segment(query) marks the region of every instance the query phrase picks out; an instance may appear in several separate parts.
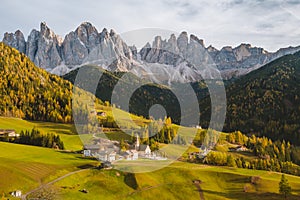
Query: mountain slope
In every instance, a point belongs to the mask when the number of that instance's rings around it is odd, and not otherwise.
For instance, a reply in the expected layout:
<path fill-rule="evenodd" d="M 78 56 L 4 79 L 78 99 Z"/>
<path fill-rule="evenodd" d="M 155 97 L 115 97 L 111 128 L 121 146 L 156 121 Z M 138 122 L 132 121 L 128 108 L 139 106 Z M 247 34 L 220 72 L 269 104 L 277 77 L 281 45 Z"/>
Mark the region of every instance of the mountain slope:
<path fill-rule="evenodd" d="M 0 42 L 0 115 L 7 116 L 13 116 L 32 120 L 36 120 L 58 122 L 71 122 L 72 118 L 71 109 L 71 104 L 72 84 L 55 75 L 50 74 L 44 70 L 35 66 L 25 55 L 14 49 Z"/>
<path fill-rule="evenodd" d="M 240 130 L 246 133 L 254 133 L 258 135 L 264 135 L 274 139 L 286 139 L 296 144 L 300 144 L 300 97 L 300 52 L 291 55 L 287 55 L 272 62 L 259 69 L 248 74 L 242 77 L 226 87 L 227 103 L 227 112 L 226 121 L 224 129 L 226 131 Z M 206 108 L 201 115 L 205 125 L 207 125 L 210 112 L 209 99 L 201 101 L 200 105 L 207 105 Z"/>

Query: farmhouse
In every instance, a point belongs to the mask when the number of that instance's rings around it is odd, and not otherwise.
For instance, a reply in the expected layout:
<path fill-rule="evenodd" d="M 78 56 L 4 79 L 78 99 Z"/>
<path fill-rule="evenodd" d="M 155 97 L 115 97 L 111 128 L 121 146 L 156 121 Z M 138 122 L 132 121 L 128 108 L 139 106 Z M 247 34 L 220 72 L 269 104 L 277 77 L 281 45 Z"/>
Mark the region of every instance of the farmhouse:
<path fill-rule="evenodd" d="M 15 130 L 11 129 L 0 129 L 0 137 L 19 137 L 19 133 L 18 135 Z"/>
<path fill-rule="evenodd" d="M 13 192 L 10 194 L 14 197 L 21 197 L 22 196 L 22 192 L 19 190 Z"/>
<path fill-rule="evenodd" d="M 206 157 L 211 150 L 204 146 L 203 145 L 200 149 L 199 154 L 199 158 L 203 158 Z"/>
<path fill-rule="evenodd" d="M 85 145 L 84 148 L 83 153 L 84 157 L 94 157 L 98 159 L 103 161 L 107 161 L 111 162 L 116 160 L 117 151 L 118 153 L 119 151 L 119 147 L 118 147 L 111 141 L 107 139 L 99 138 L 97 142 L 97 144 L 93 144 Z"/>
<path fill-rule="evenodd" d="M 113 149 L 109 149 L 107 150 L 102 150 L 97 153 L 96 156 L 99 160 L 111 162 L 116 160 L 116 156 L 117 154 L 115 150 Z"/>
<path fill-rule="evenodd" d="M 97 116 L 106 117 L 107 116 L 106 112 L 97 112 Z"/>
<path fill-rule="evenodd" d="M 236 151 L 240 152 L 243 151 L 241 152 L 248 151 L 248 149 L 244 146 L 238 146 L 236 149 Z"/>
<path fill-rule="evenodd" d="M 135 150 L 128 150 L 126 151 L 121 153 L 121 156 L 126 160 L 137 160 L 139 157 L 139 155 L 137 151 Z"/>

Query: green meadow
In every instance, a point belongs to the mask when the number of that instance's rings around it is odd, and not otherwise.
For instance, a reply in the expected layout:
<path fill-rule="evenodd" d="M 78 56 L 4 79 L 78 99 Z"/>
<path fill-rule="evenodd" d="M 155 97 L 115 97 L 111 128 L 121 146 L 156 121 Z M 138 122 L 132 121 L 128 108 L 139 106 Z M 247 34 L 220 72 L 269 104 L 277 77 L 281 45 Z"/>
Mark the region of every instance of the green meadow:
<path fill-rule="evenodd" d="M 154 172 L 133 174 L 125 173 L 115 170 L 92 170 L 73 175 L 54 184 L 52 189 L 57 191 L 56 199 L 84 199 L 88 200 L 105 199 L 127 199 L 131 200 L 150 199 L 158 199 L 162 200 L 177 199 L 187 200 L 188 199 L 200 199 L 199 192 L 193 181 L 197 180 L 201 181 L 200 185 L 205 199 L 212 200 L 241 199 L 246 200 L 269 199 L 280 200 L 284 198 L 278 194 L 278 185 L 281 175 L 277 173 L 262 171 L 239 169 L 234 168 L 209 166 L 179 162 L 176 162 L 167 167 Z M 300 199 L 300 177 L 286 175 L 293 189 L 293 195 L 287 199 Z M 258 177 L 254 183 L 251 183 L 251 177 Z M 79 191 L 84 189 L 88 190 L 88 194 Z"/>

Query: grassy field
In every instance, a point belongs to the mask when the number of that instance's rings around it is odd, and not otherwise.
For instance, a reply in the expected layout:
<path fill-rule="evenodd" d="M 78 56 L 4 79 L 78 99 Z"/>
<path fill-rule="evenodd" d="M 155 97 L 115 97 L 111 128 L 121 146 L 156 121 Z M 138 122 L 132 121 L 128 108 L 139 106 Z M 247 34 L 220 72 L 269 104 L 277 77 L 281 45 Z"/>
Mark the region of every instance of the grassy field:
<path fill-rule="evenodd" d="M 83 159 L 81 155 L 79 154 L 68 153 L 54 150 L 52 149 L 23 145 L 0 142 L 0 193 L 6 193 L 19 189 L 17 190 L 27 191 L 36 187 L 40 184 L 52 180 L 65 174 L 69 172 L 83 168 L 89 165 L 94 165 L 98 162 L 91 160 Z"/>
<path fill-rule="evenodd" d="M 189 199 L 200 199 L 199 192 L 193 182 L 195 180 L 201 180 L 201 185 L 205 199 L 212 200 L 237 199 L 254 200 L 260 199 L 267 200 L 279 200 L 284 199 L 278 193 L 278 185 L 281 176 L 279 173 L 223 167 L 216 167 L 185 163 L 180 162 L 176 162 L 165 168 L 154 172 L 135 174 L 136 175 L 121 172 L 114 170 L 92 170 L 71 176 L 55 184 L 52 189 L 58 191 L 57 199 L 87 199 L 91 200 L 95 199 L 127 199 L 131 200 L 148 199 L 155 199 L 159 198 L 160 200 L 179 199 L 185 200 Z M 293 189 L 293 195 L 287 198 L 291 200 L 296 199 L 300 199 L 300 177 L 288 176 L 287 177 Z M 251 183 L 251 177 L 258 176 L 259 180 L 254 184 Z M 79 191 L 83 189 L 88 190 L 88 195 Z"/>

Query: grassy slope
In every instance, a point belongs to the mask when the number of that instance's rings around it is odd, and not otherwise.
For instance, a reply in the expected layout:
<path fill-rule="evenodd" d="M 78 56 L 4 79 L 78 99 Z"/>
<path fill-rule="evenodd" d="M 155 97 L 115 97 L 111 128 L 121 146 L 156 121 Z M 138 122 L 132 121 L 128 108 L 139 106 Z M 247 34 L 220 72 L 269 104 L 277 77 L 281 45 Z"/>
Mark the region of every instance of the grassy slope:
<path fill-rule="evenodd" d="M 0 142 L 0 181 L 0 193 L 4 192 L 6 193 L 14 190 L 19 189 L 23 191 L 27 191 L 36 187 L 40 184 L 39 183 L 47 182 L 71 171 L 76 170 L 88 164 L 93 164 L 96 162 L 91 160 L 82 159 L 81 155 L 61 152 L 52 149 L 44 148 Z"/>
<path fill-rule="evenodd" d="M 60 191 L 60 195 L 56 198 L 67 200 L 77 197 L 81 199 L 130 199 L 134 200 L 143 199 L 159 199 L 163 200 L 174 199 L 199 199 L 199 194 L 192 180 L 202 180 L 201 186 L 204 192 L 205 199 L 213 200 L 234 199 L 247 199 L 251 200 L 262 199 L 283 199 L 278 193 L 278 184 L 280 180 L 280 174 L 271 172 L 230 168 L 224 167 L 213 167 L 186 163 L 176 162 L 169 166 L 156 172 L 137 174 L 135 175 L 138 186 L 137 191 L 124 182 L 125 178 L 125 174 L 120 172 L 114 170 L 108 171 L 91 170 L 90 172 L 84 172 L 67 178 L 55 184 L 56 190 Z M 293 189 L 293 196 L 288 199 L 299 199 L 300 177 L 287 176 Z M 255 185 L 250 183 L 251 176 L 260 176 L 261 180 Z M 84 188 L 88 190 L 88 195 L 77 191 Z M 249 188 L 247 194 L 243 190 L 246 185 Z M 121 176 L 116 176 L 119 172 Z"/>
<path fill-rule="evenodd" d="M 14 129 L 18 132 L 22 131 L 23 130 L 30 130 L 35 127 L 45 133 L 52 132 L 60 135 L 61 138 L 64 143 L 67 150 L 78 150 L 82 149 L 82 143 L 78 135 L 75 135 L 75 130 L 73 125 L 69 124 L 54 123 L 48 122 L 33 122 L 20 119 L 16 118 L 12 118 L 0 117 L 0 129 Z"/>

